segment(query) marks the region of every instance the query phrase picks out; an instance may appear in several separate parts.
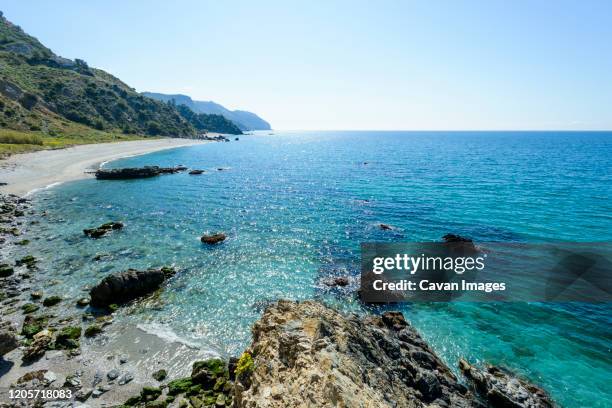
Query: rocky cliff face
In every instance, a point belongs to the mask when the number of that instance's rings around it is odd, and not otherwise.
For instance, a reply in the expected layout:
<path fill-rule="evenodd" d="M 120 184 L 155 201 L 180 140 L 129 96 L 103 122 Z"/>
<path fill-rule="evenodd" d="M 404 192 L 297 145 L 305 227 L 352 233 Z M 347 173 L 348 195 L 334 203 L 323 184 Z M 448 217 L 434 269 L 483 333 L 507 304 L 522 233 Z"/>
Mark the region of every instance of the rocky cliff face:
<path fill-rule="evenodd" d="M 267 308 L 261 319 L 253 327 L 253 342 L 248 352 L 253 358 L 253 367 L 248 374 L 238 377 L 234 400 L 237 407 L 462 407 L 498 406 L 502 407 L 552 407 L 552 403 L 542 390 L 525 382 L 519 388 L 496 383 L 496 398 L 492 401 L 487 399 L 487 380 L 475 370 L 472 376 L 481 379 L 474 391 L 462 384 L 399 312 L 387 312 L 380 316 L 359 317 L 355 315 L 346 316 L 317 302 L 308 301 L 300 303 L 281 301 Z M 500 382 L 520 382 L 509 374 L 506 378 L 497 377 Z"/>

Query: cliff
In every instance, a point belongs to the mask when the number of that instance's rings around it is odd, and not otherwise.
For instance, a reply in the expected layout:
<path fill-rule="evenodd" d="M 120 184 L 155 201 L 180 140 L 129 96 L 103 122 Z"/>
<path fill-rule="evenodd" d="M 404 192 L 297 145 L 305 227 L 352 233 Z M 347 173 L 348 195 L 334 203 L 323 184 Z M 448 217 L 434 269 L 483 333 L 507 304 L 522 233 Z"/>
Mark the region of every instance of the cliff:
<path fill-rule="evenodd" d="M 401 407 L 553 407 L 553 403 L 543 390 L 499 368 L 479 369 L 463 361 L 460 367 L 467 372 L 466 381 L 460 381 L 403 317 L 400 312 L 387 312 L 379 316 L 359 317 L 355 315 L 346 316 L 317 302 L 309 301 L 300 303 L 280 301 L 267 309 L 262 317 L 253 327 L 253 343 L 247 351 L 253 358 L 252 369 L 248 375 L 238 376 L 234 400 L 237 407 Z"/>

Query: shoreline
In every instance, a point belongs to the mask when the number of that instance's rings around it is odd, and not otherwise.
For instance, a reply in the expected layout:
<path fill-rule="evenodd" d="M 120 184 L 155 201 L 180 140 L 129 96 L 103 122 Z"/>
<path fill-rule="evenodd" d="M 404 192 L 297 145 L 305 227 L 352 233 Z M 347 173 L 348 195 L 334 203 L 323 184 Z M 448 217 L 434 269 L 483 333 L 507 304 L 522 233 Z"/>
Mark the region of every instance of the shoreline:
<path fill-rule="evenodd" d="M 166 138 L 164 139 L 142 140 L 82 145 L 63 149 L 38 151 L 29 153 L 17 154 L 0 161 L 0 183 L 8 183 L 0 186 L 0 193 L 27 196 L 38 190 L 54 186 L 66 182 L 89 178 L 94 176 L 86 173 L 87 170 L 93 170 L 111 161 L 126 157 L 136 156 L 164 150 L 207 143 L 208 141 L 191 139 Z"/>

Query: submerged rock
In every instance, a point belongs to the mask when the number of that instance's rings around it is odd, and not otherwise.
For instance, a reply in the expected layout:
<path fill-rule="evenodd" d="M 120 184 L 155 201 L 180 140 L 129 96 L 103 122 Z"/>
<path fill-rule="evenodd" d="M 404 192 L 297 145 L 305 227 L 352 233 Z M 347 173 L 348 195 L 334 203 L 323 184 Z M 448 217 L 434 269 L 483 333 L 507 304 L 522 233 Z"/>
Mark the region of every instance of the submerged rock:
<path fill-rule="evenodd" d="M 380 229 L 383 230 L 392 230 L 393 228 L 393 227 L 387 224 L 381 223 L 379 226 Z"/>
<path fill-rule="evenodd" d="M 226 235 L 223 233 L 214 233 L 216 234 L 207 235 L 203 235 L 200 239 L 202 243 L 211 244 L 215 244 L 223 241 L 226 239 Z"/>
<path fill-rule="evenodd" d="M 476 392 L 492 407 L 499 407 L 522 408 L 527 407 L 550 408 L 555 407 L 555 404 L 545 391 L 537 386 L 517 377 L 508 371 L 498 367 L 493 366 L 489 366 L 485 369 L 480 369 L 471 365 L 465 360 L 461 359 L 459 363 L 459 367 L 464 375 L 473 385 Z"/>
<path fill-rule="evenodd" d="M 125 225 L 121 222 L 108 222 L 103 224 L 98 227 L 89 229 L 84 229 L 83 231 L 86 236 L 93 238 L 99 238 L 105 235 L 114 230 L 121 230 Z"/>
<path fill-rule="evenodd" d="M 123 304 L 142 296 L 146 295 L 160 288 L 165 280 L 174 275 L 174 269 L 165 267 L 160 269 L 150 269 L 142 271 L 133 269 L 129 269 L 126 271 L 109 275 L 91 289 L 90 293 L 91 299 L 91 305 L 95 307 L 106 307 L 115 304 Z"/>

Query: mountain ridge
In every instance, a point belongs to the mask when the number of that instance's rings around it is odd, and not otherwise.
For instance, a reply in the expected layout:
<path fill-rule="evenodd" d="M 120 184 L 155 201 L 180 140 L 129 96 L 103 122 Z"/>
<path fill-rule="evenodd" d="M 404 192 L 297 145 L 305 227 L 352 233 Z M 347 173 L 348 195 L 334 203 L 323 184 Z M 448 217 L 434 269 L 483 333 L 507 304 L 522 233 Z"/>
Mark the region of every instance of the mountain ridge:
<path fill-rule="evenodd" d="M 16 145 L 32 145 L 31 149 L 55 147 L 86 143 L 155 136 L 166 136 L 192 138 L 205 131 L 238 134 L 243 133 L 234 123 L 223 116 L 187 112 L 170 103 L 164 103 L 142 95 L 110 73 L 91 67 L 82 59 L 71 60 L 57 55 L 38 40 L 4 17 L 0 10 L 0 154 L 28 150 L 28 148 L 16 149 Z"/>
<path fill-rule="evenodd" d="M 257 130 L 270 130 L 272 125 L 266 121 L 253 112 L 242 110 L 229 110 L 222 105 L 212 101 L 205 101 L 193 100 L 190 96 L 183 94 L 168 94 L 152 92 L 142 92 L 141 94 L 150 98 L 165 102 L 174 100 L 177 105 L 186 105 L 195 112 L 207 114 L 219 114 L 235 123 L 242 131 Z"/>

